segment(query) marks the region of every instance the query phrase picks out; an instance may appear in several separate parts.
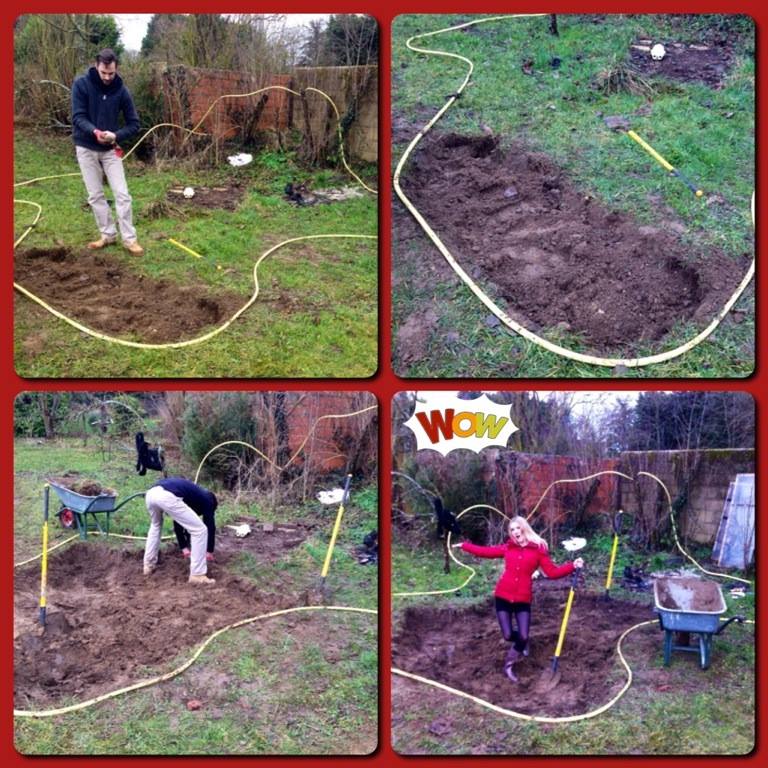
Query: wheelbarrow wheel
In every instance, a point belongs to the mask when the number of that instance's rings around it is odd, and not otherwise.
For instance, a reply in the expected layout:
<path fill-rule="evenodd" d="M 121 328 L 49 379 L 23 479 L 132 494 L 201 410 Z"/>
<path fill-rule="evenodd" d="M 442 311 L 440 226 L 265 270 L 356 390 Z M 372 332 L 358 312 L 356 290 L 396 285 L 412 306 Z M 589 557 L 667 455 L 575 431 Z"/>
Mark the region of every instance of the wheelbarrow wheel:
<path fill-rule="evenodd" d="M 67 529 L 76 529 L 77 525 L 76 514 L 70 508 L 63 508 L 57 513 L 61 526 Z"/>

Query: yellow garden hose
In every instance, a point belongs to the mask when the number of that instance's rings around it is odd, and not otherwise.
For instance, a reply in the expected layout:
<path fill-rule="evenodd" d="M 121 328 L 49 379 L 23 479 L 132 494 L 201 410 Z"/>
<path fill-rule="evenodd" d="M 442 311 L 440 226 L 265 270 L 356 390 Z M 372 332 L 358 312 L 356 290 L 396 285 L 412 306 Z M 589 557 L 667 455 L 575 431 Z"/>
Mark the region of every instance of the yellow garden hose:
<path fill-rule="evenodd" d="M 252 444 L 243 441 L 235 440 L 224 441 L 216 445 L 212 448 L 204 455 L 199 464 L 195 475 L 194 482 L 197 483 L 203 466 L 208 458 L 217 450 L 227 445 L 240 445 L 248 448 L 252 450 L 268 463 L 279 471 L 286 469 L 299 455 L 306 445 L 314 430 L 321 421 L 346 418 L 350 418 L 371 411 L 378 410 L 378 405 L 372 405 L 352 412 L 340 414 L 327 414 L 319 417 L 314 421 L 306 435 L 299 446 L 289 458 L 284 465 L 280 466 L 263 452 Z"/>
<path fill-rule="evenodd" d="M 43 710 L 20 710 L 14 709 L 14 716 L 24 718 L 45 718 L 68 714 L 72 712 L 79 711 L 130 692 L 153 686 L 171 679 L 179 675 L 192 666 L 206 648 L 219 636 L 233 629 L 263 620 L 298 612 L 310 612 L 327 611 L 350 612 L 373 615 L 377 615 L 377 611 L 372 609 L 344 606 L 300 606 L 292 608 L 275 611 L 240 620 L 229 624 L 217 630 L 206 638 L 187 661 L 171 671 L 89 699 L 78 703 L 58 708 Z"/>
<path fill-rule="evenodd" d="M 503 324 L 528 341 L 561 357 L 585 364 L 610 367 L 623 366 L 631 369 L 668 361 L 685 354 L 710 336 L 736 303 L 753 278 L 755 269 L 754 257 L 744 277 L 731 296 L 707 327 L 685 343 L 670 350 L 649 356 L 632 358 L 617 358 L 603 357 L 582 353 L 554 343 L 535 333 L 517 322 L 495 303 L 461 266 L 436 233 L 403 191 L 400 184 L 400 177 L 409 158 L 419 143 L 456 101 L 469 83 L 475 66 L 470 59 L 455 53 L 418 47 L 413 41 L 470 27 L 479 24 L 503 20 L 538 17 L 547 14 L 513 14 L 505 16 L 497 16 L 482 18 L 431 32 L 414 35 L 406 41 L 407 48 L 417 53 L 460 60 L 468 67 L 462 83 L 434 116 L 413 138 L 397 164 L 393 178 L 393 186 L 398 197 L 457 275 L 472 292 Z M 751 204 L 752 225 L 755 226 L 755 201 L 753 192 Z"/>
<path fill-rule="evenodd" d="M 253 268 L 254 291 L 249 300 L 226 321 L 212 331 L 195 338 L 179 342 L 159 343 L 147 343 L 128 340 L 102 333 L 86 326 L 56 309 L 41 298 L 14 281 L 15 289 L 55 316 L 80 331 L 94 338 L 126 347 L 154 350 L 183 348 L 206 342 L 225 330 L 247 310 L 253 305 L 259 295 L 258 268 L 262 261 L 279 249 L 293 243 L 318 239 L 354 239 L 377 240 L 377 236 L 344 233 L 309 235 L 287 239 L 266 250 L 256 261 Z M 198 129 L 216 104 L 223 99 L 246 98 L 270 90 L 283 90 L 298 96 L 303 94 L 281 86 L 270 86 L 248 93 L 223 95 L 215 99 L 204 115 L 191 130 L 172 123 L 160 123 L 149 129 L 125 155 L 125 161 L 148 136 L 158 129 L 169 127 L 183 130 L 188 135 L 204 135 Z M 316 88 L 309 88 L 305 90 L 318 93 L 332 105 L 337 119 L 337 128 L 340 144 L 340 156 L 345 169 L 364 189 L 373 194 L 377 194 L 376 190 L 365 184 L 349 165 L 345 156 L 338 108 L 329 95 Z M 34 206 L 37 210 L 34 220 L 14 243 L 14 249 L 24 240 L 39 220 L 42 212 L 41 205 L 31 201 L 14 199 L 14 203 Z M 24 186 L 41 181 L 52 179 L 79 176 L 78 172 L 39 177 L 16 183 L 14 187 Z M 199 256 L 195 251 L 174 240 L 173 244 Z"/>
<path fill-rule="evenodd" d="M 256 302 L 260 288 L 257 274 L 258 268 L 262 261 L 279 249 L 290 244 L 308 240 L 331 239 L 356 239 L 377 240 L 377 236 L 371 235 L 349 234 L 318 234 L 291 238 L 281 242 L 265 251 L 256 261 L 253 268 L 254 291 L 248 301 L 227 320 L 212 331 L 192 339 L 177 342 L 157 343 L 138 342 L 108 335 L 87 327 L 54 308 L 42 299 L 14 281 L 14 286 L 18 291 L 38 304 L 52 314 L 78 330 L 94 338 L 127 347 L 152 350 L 185 348 L 205 342 L 216 336 L 225 330 Z"/>

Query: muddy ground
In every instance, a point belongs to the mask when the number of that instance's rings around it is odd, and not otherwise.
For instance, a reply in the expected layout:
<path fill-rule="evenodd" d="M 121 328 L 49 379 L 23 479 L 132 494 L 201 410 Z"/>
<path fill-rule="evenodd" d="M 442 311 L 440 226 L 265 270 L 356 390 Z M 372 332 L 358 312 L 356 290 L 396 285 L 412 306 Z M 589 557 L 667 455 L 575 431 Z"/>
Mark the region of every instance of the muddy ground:
<path fill-rule="evenodd" d="M 216 560 L 208 569 L 217 584 L 203 588 L 188 585 L 189 564 L 172 542 L 164 547 L 157 572 L 146 578 L 142 572 L 143 551 L 140 546 L 114 548 L 101 541 L 78 542 L 50 555 L 48 587 L 48 624 L 41 636 L 37 619 L 40 582 L 40 562 L 14 571 L 14 675 L 15 707 L 36 709 L 52 707 L 65 700 L 87 698 L 166 670 L 175 656 L 183 655 L 218 628 L 236 620 L 306 603 L 306 596 L 279 589 L 271 573 L 260 583 L 258 570 L 255 580 L 234 574 L 236 559 L 245 552 L 253 555 L 257 565 L 273 562 L 304 541 L 310 528 L 295 524 L 276 524 L 270 532 L 255 528 L 249 537 L 239 539 L 224 525 L 217 534 Z"/>
<path fill-rule="evenodd" d="M 214 291 L 210 286 L 188 282 L 183 285 L 167 280 L 158 280 L 134 272 L 115 253 L 117 245 L 100 253 L 85 251 L 77 252 L 64 248 L 22 250 L 15 253 L 15 281 L 66 315 L 95 330 L 117 336 L 134 336 L 142 341 L 157 343 L 179 341 L 194 337 L 203 329 L 219 324 L 233 315 L 244 303 L 245 297 L 230 292 Z"/>
<path fill-rule="evenodd" d="M 738 261 L 713 248 L 701 253 L 681 240 L 686 228 L 678 222 L 660 220 L 653 226 L 642 226 L 631 216 L 615 211 L 577 188 L 551 159 L 517 144 L 504 150 L 495 136 L 429 135 L 416 151 L 401 182 L 405 192 L 468 273 L 490 291 L 512 317 L 538 333 L 553 329 L 579 336 L 587 347 L 597 353 L 630 353 L 640 345 L 660 340 L 680 321 L 690 321 L 701 329 L 708 324 L 742 279 L 750 261 L 747 253 Z M 402 244 L 417 236 L 427 242 L 416 226 L 395 215 L 396 239 Z M 399 357 L 409 359 L 408 339 L 398 334 Z"/>
<path fill-rule="evenodd" d="M 496 620 L 492 602 L 466 608 L 431 606 L 407 607 L 394 633 L 392 653 L 393 666 L 443 683 L 508 709 L 528 714 L 563 716 L 587 712 L 610 700 L 623 685 L 626 677 L 616 658 L 616 644 L 623 631 L 636 623 L 654 618 L 650 605 L 618 601 L 603 602 L 598 596 L 578 592 L 574 602 L 560 663 L 561 680 L 555 689 L 544 693 L 534 691 L 536 684 L 551 664 L 567 594 L 567 585 L 537 590 L 534 597 L 529 657 L 514 667 L 520 681 L 514 685 L 503 675 L 503 663 L 509 644 L 503 640 Z M 648 654 L 661 653 L 661 632 L 638 638 L 641 643 L 649 643 Z M 421 696 L 428 695 L 427 689 L 421 686 Z"/>
<path fill-rule="evenodd" d="M 635 41 L 630 48 L 630 61 L 633 67 L 646 77 L 659 77 L 682 82 L 702 82 L 714 89 L 720 88 L 731 67 L 733 59 L 733 51 L 730 45 L 723 40 L 713 44 L 697 43 L 687 44 L 679 42 L 672 42 L 641 39 Z M 664 44 L 666 55 L 659 61 L 654 61 L 650 54 L 650 49 L 656 41 Z"/>

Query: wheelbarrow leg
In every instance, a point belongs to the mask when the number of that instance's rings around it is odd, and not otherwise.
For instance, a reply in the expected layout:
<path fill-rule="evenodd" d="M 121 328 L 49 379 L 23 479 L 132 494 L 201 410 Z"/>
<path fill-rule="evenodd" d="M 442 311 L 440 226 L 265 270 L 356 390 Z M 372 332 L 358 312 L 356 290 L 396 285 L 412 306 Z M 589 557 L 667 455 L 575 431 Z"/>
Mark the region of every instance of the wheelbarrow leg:
<path fill-rule="evenodd" d="M 712 642 L 712 635 L 708 633 L 699 634 L 700 665 L 701 669 L 705 670 L 709 668 L 711 662 Z"/>
<path fill-rule="evenodd" d="M 669 666 L 671 662 L 671 658 L 673 645 L 674 641 L 674 633 L 670 630 L 665 630 L 664 643 L 664 666 Z"/>
<path fill-rule="evenodd" d="M 87 539 L 87 522 L 82 514 L 82 513 L 74 511 L 74 515 L 80 539 L 84 540 Z"/>

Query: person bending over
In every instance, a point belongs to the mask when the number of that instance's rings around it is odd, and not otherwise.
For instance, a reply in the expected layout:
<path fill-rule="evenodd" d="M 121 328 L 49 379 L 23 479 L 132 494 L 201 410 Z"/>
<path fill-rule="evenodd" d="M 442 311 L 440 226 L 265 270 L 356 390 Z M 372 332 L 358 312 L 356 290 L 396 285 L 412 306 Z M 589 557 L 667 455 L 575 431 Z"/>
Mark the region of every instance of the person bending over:
<path fill-rule="evenodd" d="M 167 514 L 189 534 L 191 547 L 189 582 L 195 584 L 214 584 L 215 580 L 207 576 L 206 544 L 208 537 L 208 529 L 200 517 L 212 516 L 217 506 L 216 496 L 210 491 L 186 479 L 178 477 L 162 478 L 146 492 L 145 501 L 151 520 L 144 555 L 144 575 L 150 575 L 156 569 L 160 545 L 163 515 Z"/>

